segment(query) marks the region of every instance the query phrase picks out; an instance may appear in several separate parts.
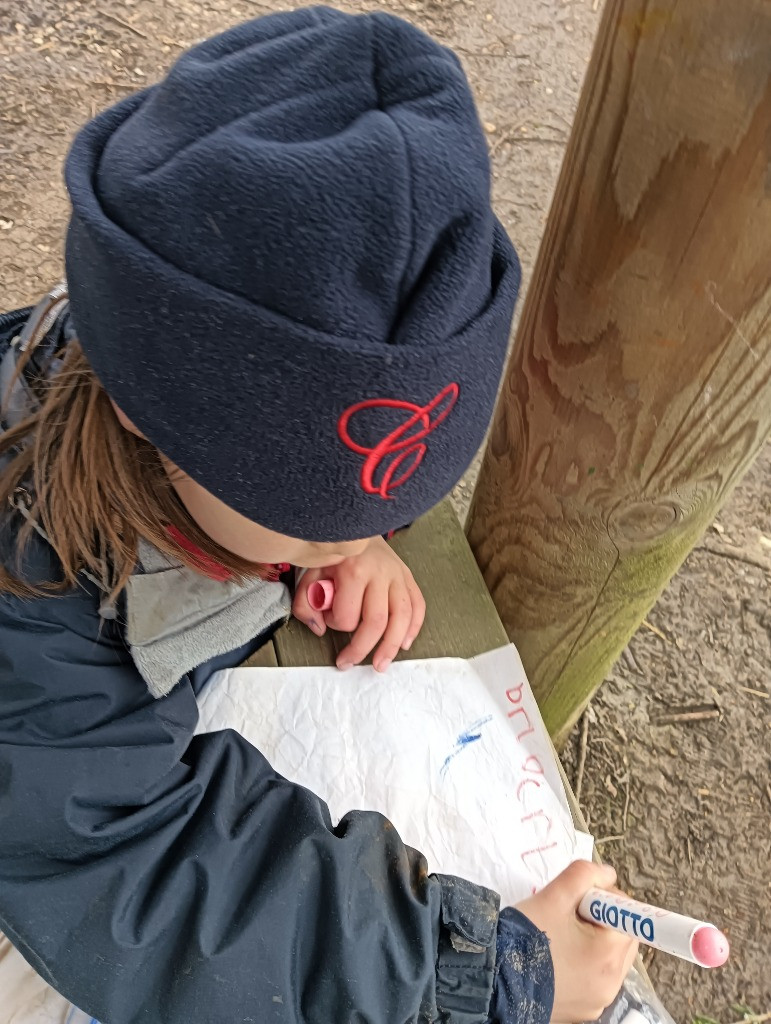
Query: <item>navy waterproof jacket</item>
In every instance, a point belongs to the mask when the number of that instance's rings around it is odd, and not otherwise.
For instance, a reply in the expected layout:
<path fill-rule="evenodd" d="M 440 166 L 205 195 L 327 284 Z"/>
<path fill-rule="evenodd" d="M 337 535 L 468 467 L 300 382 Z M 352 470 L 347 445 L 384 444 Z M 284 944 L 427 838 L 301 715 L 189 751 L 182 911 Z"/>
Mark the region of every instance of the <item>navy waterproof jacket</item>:
<path fill-rule="evenodd" d="M 0 594 L 0 928 L 48 983 L 105 1024 L 430 1024 L 477 1024 L 488 1019 L 495 967 L 498 896 L 457 877 L 429 874 L 423 855 L 403 845 L 391 824 L 378 813 L 353 811 L 334 824 L 322 799 L 277 774 L 259 751 L 232 729 L 195 736 L 198 694 L 214 670 L 240 664 L 269 634 L 189 672 L 161 699 L 151 694 L 131 655 L 120 605 L 113 621 L 100 617 L 101 591 L 88 580 L 63 596 L 25 599 Z M 538 1024 L 550 1016 L 551 965 L 521 963 L 515 1007 L 499 1020 Z M 47 542 L 36 535 L 26 557 L 24 573 L 32 582 L 55 578 L 60 568 Z M 25 321 L 27 310 L 0 316 L 0 357 Z M 1 510 L 0 554 L 9 564 L 18 514 Z M 506 924 L 524 942 L 535 929 L 516 913 Z"/>

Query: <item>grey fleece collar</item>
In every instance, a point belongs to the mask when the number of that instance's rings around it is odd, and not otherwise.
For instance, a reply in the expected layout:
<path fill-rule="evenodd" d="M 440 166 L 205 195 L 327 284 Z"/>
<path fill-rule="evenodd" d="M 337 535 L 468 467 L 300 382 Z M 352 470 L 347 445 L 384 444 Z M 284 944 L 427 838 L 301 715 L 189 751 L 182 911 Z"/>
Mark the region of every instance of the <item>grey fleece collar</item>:
<path fill-rule="evenodd" d="M 126 635 L 132 657 L 154 697 L 166 696 L 186 672 L 214 658 L 243 646 L 265 630 L 289 616 L 291 604 L 288 588 L 283 584 L 254 579 L 243 585 L 212 580 L 184 566 L 174 564 L 147 542 L 141 541 L 139 552 L 140 570 L 131 577 L 126 588 Z"/>
<path fill-rule="evenodd" d="M 135 664 L 154 697 L 166 696 L 185 674 L 205 662 L 243 646 L 272 625 L 288 618 L 291 608 L 290 592 L 284 584 L 254 579 L 243 585 L 213 580 L 169 559 L 146 541 L 139 540 L 139 566 L 125 587 L 126 623 L 126 641 Z M 14 505 L 43 539 L 51 544 L 47 534 L 32 516 L 20 493 Z M 99 610 L 104 619 L 116 619 L 116 609 L 105 596 Z M 108 588 L 92 575 L 84 572 L 85 576 L 106 594 Z"/>

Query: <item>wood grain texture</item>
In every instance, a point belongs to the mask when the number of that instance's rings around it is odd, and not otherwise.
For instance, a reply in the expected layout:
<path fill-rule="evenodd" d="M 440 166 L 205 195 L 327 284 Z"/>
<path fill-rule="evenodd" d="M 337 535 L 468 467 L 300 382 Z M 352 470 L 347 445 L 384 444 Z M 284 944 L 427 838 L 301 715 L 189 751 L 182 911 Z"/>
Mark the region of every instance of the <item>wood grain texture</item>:
<path fill-rule="evenodd" d="M 403 653 L 402 658 L 419 658 L 446 656 L 469 658 L 508 643 L 508 638 L 461 527 L 449 501 L 445 501 L 419 520 L 408 530 L 396 535 L 391 544 L 411 570 L 426 599 L 427 611 L 424 627 L 409 652 Z"/>
<path fill-rule="evenodd" d="M 277 667 L 278 663 L 273 639 L 258 649 L 254 654 L 243 663 L 242 667 L 254 668 L 273 667 Z"/>
<path fill-rule="evenodd" d="M 548 727 L 559 744 L 630 637 L 771 432 L 771 4 L 766 0 L 670 0 L 608 0 L 498 407 L 469 520 L 469 539 L 508 633 L 518 646 Z"/>

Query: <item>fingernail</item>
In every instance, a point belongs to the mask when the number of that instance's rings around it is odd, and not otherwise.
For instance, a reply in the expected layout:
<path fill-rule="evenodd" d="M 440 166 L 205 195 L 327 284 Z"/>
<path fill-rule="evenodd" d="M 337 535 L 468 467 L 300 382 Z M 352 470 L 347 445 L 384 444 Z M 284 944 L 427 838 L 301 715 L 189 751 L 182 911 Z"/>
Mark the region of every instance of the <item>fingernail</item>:
<path fill-rule="evenodd" d="M 382 673 L 386 672 L 389 667 L 392 663 L 392 659 L 386 658 L 379 662 L 376 670 Z"/>
<path fill-rule="evenodd" d="M 340 671 L 347 671 L 353 667 L 353 662 L 349 661 L 338 662 L 337 666 Z"/>
<path fill-rule="evenodd" d="M 415 637 L 408 637 L 403 641 L 402 646 L 402 650 L 408 651 L 411 647 L 414 641 Z"/>
<path fill-rule="evenodd" d="M 321 637 L 323 631 L 322 627 L 314 620 L 310 620 L 309 625 L 312 631 Z"/>

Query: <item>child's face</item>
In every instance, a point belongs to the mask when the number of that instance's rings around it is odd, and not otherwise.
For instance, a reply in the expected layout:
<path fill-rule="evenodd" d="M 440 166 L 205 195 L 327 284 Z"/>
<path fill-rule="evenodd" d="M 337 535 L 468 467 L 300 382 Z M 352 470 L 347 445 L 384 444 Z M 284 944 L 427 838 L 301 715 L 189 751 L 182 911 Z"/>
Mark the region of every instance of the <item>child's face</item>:
<path fill-rule="evenodd" d="M 175 490 L 191 516 L 206 534 L 223 548 L 249 561 L 275 564 L 283 561 L 295 566 L 310 568 L 329 567 L 340 563 L 349 557 L 362 553 L 369 543 L 369 539 L 351 542 L 329 543 L 310 542 L 282 535 L 251 521 L 235 511 L 164 459 L 166 467 Z"/>
<path fill-rule="evenodd" d="M 253 522 L 232 509 L 185 474 L 169 460 L 161 455 L 164 466 L 179 497 L 190 515 L 204 532 L 220 546 L 250 562 L 274 564 L 285 562 L 304 568 L 322 568 L 339 564 L 349 557 L 363 553 L 371 539 L 336 543 L 320 543 L 301 540 L 280 534 Z M 112 403 L 116 415 L 123 428 L 140 437 L 145 437 L 119 407 Z"/>

